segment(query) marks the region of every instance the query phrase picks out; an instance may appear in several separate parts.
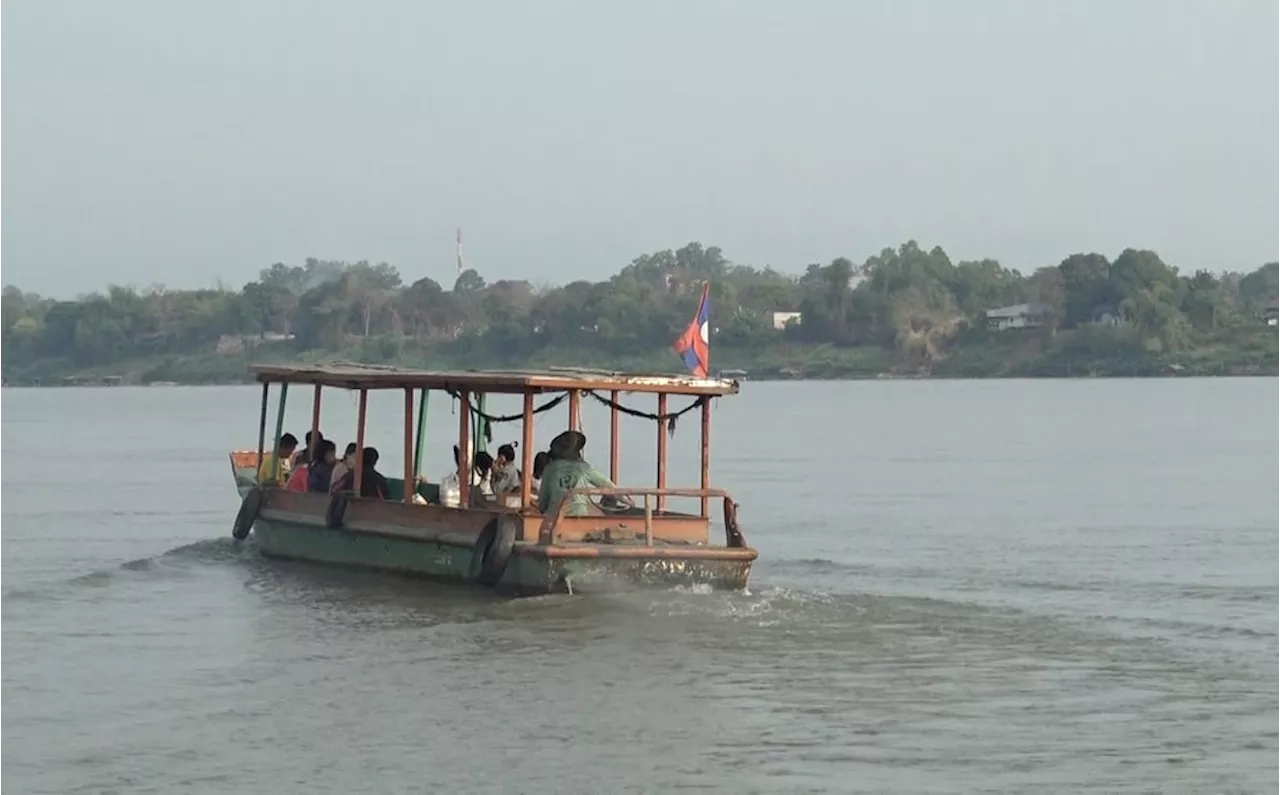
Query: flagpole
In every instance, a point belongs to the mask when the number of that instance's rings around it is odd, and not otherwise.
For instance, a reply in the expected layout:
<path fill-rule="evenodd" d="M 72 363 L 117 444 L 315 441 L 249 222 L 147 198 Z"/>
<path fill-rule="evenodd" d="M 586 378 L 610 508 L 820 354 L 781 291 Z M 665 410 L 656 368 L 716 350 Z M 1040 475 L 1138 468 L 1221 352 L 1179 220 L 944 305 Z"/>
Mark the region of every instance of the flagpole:
<path fill-rule="evenodd" d="M 711 331 L 709 303 L 709 281 L 704 282 L 704 289 L 700 309 L 705 309 L 707 321 L 706 337 L 706 359 L 705 364 L 708 378 L 711 377 L 710 358 L 710 341 Z"/>

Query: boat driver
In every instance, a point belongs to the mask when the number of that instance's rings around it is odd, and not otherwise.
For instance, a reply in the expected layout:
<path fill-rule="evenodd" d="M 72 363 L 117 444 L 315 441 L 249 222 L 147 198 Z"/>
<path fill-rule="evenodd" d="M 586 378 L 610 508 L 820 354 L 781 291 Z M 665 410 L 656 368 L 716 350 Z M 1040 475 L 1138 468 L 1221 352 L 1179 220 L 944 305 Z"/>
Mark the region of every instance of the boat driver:
<path fill-rule="evenodd" d="M 582 454 L 586 441 L 585 435 L 580 432 L 571 430 L 562 433 L 553 439 L 548 452 L 550 460 L 542 474 L 538 498 L 538 510 L 544 514 L 559 504 L 566 492 L 576 488 L 614 488 L 615 484 L 584 460 Z M 571 516 L 595 515 L 599 513 L 586 495 L 573 495 L 565 513 Z"/>

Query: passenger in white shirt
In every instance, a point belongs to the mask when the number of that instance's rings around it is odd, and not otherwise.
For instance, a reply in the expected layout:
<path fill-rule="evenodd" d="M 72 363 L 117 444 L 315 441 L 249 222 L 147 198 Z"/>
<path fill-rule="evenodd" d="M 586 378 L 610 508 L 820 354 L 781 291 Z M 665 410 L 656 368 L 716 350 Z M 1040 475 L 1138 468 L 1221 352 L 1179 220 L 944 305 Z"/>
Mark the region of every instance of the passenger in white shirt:
<path fill-rule="evenodd" d="M 494 492 L 491 486 L 490 477 L 493 461 L 492 457 L 483 451 L 476 454 L 471 472 L 472 503 L 475 505 L 477 497 L 483 498 L 492 496 Z M 440 503 L 447 507 L 459 507 L 461 502 L 460 491 L 460 482 L 457 469 L 442 477 L 440 484 Z M 460 449 L 455 444 L 453 448 L 455 462 L 460 460 Z"/>
<path fill-rule="evenodd" d="M 498 448 L 491 475 L 492 490 L 494 494 L 501 495 L 520 491 L 521 486 L 521 474 L 514 464 L 516 455 L 514 444 L 503 444 Z"/>
<path fill-rule="evenodd" d="M 536 454 L 533 461 L 532 478 L 531 476 L 532 488 L 532 492 L 535 496 L 539 493 L 541 480 L 543 472 L 550 461 L 550 457 L 548 452 L 544 451 Z"/>
<path fill-rule="evenodd" d="M 493 496 L 494 492 L 491 483 L 494 459 L 490 454 L 484 451 L 476 452 L 472 474 L 472 488 L 478 488 L 480 494 L 487 496 Z"/>

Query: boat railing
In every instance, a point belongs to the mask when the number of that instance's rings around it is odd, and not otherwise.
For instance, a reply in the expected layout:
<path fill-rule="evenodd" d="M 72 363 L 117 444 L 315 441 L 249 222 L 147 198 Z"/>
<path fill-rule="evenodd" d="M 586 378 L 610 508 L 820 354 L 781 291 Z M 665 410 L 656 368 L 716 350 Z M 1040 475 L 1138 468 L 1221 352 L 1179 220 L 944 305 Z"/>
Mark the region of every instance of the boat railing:
<path fill-rule="evenodd" d="M 644 541 L 646 546 L 653 546 L 654 504 L 658 497 L 676 497 L 708 499 L 719 498 L 723 500 L 723 515 L 727 547 L 734 548 L 746 547 L 746 543 L 738 527 L 737 514 L 738 505 L 726 490 L 712 488 L 613 487 L 609 488 L 575 488 L 567 490 L 556 509 L 544 517 L 539 533 L 539 543 L 547 546 L 556 542 L 556 529 L 575 496 L 590 497 L 642 497 L 641 505 L 644 513 Z"/>

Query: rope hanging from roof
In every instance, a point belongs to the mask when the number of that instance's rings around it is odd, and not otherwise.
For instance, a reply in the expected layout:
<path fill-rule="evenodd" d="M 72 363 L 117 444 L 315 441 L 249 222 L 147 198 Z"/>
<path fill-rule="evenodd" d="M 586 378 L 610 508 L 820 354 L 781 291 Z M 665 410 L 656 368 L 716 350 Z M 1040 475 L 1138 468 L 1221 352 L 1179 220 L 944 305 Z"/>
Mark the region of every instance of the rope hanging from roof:
<path fill-rule="evenodd" d="M 618 403 L 591 390 L 584 390 L 586 394 L 601 404 L 630 416 L 666 424 L 669 436 L 674 436 L 679 418 L 699 407 L 710 400 L 710 396 L 700 396 L 681 410 L 660 415 L 631 408 Z M 483 432 L 487 441 L 493 440 L 490 424 L 499 424 L 520 421 L 524 418 L 523 412 L 509 415 L 492 415 L 480 410 L 475 402 L 468 396 L 468 404 L 472 413 L 484 421 Z M 556 408 L 569 396 L 567 391 L 535 408 L 532 413 L 536 415 Z M 448 388 L 447 393 L 456 400 L 461 400 L 461 393 Z"/>
<path fill-rule="evenodd" d="M 673 437 L 675 432 L 678 419 L 694 409 L 700 407 L 710 400 L 709 396 L 698 397 L 693 403 L 674 413 L 670 412 L 661 415 L 633 409 L 622 405 L 591 390 L 587 390 L 586 394 L 602 404 L 630 416 L 667 424 L 668 435 Z"/>
<path fill-rule="evenodd" d="M 468 404 L 472 413 L 489 423 L 499 424 L 523 420 L 523 412 L 509 415 L 492 415 L 480 410 L 474 401 L 468 396 Z M 563 393 L 534 409 L 532 413 L 536 415 L 550 410 L 561 404 L 567 397 L 569 393 Z M 456 400 L 461 400 L 461 395 L 456 391 L 448 388 L 447 393 Z M 486 427 L 486 434 L 489 432 Z"/>

